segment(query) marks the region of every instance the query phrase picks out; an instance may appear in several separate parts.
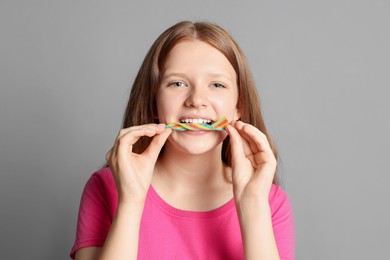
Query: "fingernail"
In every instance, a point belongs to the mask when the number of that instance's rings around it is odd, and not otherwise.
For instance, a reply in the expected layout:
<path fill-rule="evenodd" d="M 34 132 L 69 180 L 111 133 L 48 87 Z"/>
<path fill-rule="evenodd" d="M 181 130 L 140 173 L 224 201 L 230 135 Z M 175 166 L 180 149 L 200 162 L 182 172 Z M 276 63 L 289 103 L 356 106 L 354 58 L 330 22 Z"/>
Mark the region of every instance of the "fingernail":
<path fill-rule="evenodd" d="M 165 128 L 165 124 L 158 124 L 157 127 L 160 128 Z"/>

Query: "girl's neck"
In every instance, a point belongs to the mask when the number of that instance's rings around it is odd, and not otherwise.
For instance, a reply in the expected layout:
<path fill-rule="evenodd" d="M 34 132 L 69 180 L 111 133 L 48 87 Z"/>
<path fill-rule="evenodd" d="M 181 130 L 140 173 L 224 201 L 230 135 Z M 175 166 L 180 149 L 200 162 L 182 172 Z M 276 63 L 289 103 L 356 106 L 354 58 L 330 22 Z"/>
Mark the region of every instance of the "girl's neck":
<path fill-rule="evenodd" d="M 214 208 L 224 203 L 232 196 L 231 190 L 231 184 L 227 177 L 230 173 L 230 168 L 225 165 L 221 158 L 221 151 L 222 145 L 204 154 L 198 155 L 186 154 L 165 146 L 164 152 L 157 162 L 152 182 L 153 186 L 160 195 L 174 206 L 191 210 L 198 210 Z M 196 202 L 187 208 L 188 201 Z M 207 205 L 209 200 L 211 204 Z"/>

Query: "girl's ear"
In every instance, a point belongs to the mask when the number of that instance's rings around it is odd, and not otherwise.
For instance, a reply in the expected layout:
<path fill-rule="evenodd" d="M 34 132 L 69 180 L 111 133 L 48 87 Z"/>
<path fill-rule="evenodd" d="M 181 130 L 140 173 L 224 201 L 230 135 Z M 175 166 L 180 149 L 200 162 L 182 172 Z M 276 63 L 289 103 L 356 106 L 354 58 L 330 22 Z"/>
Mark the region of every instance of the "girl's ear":
<path fill-rule="evenodd" d="M 240 119 L 241 118 L 241 114 L 238 108 L 237 107 L 233 117 L 233 120 L 237 120 L 236 121 Z"/>

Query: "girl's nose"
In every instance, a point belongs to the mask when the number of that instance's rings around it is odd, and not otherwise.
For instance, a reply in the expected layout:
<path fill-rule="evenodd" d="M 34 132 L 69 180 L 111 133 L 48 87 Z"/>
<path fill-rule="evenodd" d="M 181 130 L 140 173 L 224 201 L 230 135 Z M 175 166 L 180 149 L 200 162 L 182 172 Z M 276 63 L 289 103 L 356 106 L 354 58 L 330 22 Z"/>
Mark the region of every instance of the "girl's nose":
<path fill-rule="evenodd" d="M 187 107 L 191 107 L 198 108 L 207 107 L 208 103 L 207 93 L 206 93 L 205 89 L 204 89 L 197 87 L 193 87 L 189 93 L 189 94 L 185 102 L 185 104 Z"/>

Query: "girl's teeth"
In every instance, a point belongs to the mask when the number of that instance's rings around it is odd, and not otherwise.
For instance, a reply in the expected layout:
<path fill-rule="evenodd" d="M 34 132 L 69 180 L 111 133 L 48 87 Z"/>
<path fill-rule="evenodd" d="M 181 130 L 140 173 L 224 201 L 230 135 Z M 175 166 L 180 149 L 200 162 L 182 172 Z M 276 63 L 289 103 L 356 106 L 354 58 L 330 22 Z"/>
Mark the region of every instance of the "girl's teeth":
<path fill-rule="evenodd" d="M 186 119 L 182 120 L 179 120 L 183 123 L 205 123 L 203 124 L 207 123 L 211 123 L 211 121 L 210 120 L 202 119 Z"/>

